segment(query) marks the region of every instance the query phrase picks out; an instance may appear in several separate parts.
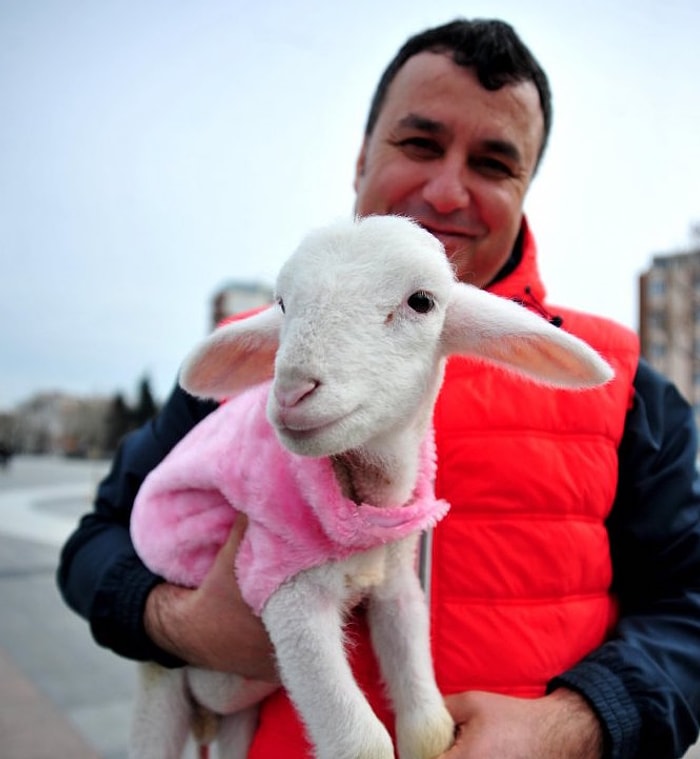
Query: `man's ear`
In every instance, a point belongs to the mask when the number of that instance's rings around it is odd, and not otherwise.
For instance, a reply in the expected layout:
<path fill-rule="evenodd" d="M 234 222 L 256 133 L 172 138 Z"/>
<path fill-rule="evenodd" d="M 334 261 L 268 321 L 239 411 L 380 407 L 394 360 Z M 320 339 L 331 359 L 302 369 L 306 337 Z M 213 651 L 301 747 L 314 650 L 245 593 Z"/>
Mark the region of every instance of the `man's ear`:
<path fill-rule="evenodd" d="M 358 156 L 356 161 L 355 174 L 353 185 L 355 192 L 358 192 L 358 187 L 360 179 L 365 171 L 366 160 L 368 141 L 368 136 L 365 136 Z"/>

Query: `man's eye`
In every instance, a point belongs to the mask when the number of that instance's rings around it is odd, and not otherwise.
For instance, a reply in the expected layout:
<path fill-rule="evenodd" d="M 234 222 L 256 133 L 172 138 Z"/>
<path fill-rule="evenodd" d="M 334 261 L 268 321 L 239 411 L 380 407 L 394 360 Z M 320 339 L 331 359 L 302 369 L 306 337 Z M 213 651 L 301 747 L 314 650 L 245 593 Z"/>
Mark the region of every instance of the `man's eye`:
<path fill-rule="evenodd" d="M 420 158 L 431 158 L 438 157 L 443 154 L 442 147 L 435 140 L 425 137 L 416 136 L 396 141 L 394 145 L 400 149 L 409 157 Z"/>
<path fill-rule="evenodd" d="M 473 168 L 485 175 L 499 177 L 511 177 L 514 175 L 510 166 L 498 159 L 487 157 L 473 158 L 470 162 Z"/>

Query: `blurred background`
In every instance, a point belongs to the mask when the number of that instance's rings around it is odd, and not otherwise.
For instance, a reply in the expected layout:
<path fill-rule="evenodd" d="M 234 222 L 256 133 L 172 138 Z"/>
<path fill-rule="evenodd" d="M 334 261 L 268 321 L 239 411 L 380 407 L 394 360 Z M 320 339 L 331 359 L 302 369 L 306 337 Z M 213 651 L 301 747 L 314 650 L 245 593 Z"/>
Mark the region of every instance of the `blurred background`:
<path fill-rule="evenodd" d="M 171 389 L 183 356 L 220 315 L 269 300 L 276 270 L 309 228 L 352 213 L 354 163 L 361 141 L 368 102 L 382 70 L 408 35 L 459 16 L 503 18 L 514 25 L 551 77 L 555 120 L 548 152 L 525 205 L 540 246 L 543 275 L 552 301 L 601 313 L 640 331 L 645 354 L 700 405 L 700 217 L 700 45 L 700 7 L 695 0 L 590 0 L 587 4 L 510 0 L 364 0 L 330 3 L 313 0 L 200 0 L 0 0 L 0 603 L 0 682 L 13 685 L 0 690 L 0 735 L 21 725 L 21 714 L 44 715 L 28 729 L 33 754 L 19 742 L 16 757 L 41 759 L 37 741 L 42 734 L 54 756 L 59 734 L 78 742 L 63 755 L 122 757 L 133 673 L 132 666 L 91 645 L 88 629 L 61 606 L 52 576 L 59 546 L 89 502 L 120 435 L 150 417 Z"/>

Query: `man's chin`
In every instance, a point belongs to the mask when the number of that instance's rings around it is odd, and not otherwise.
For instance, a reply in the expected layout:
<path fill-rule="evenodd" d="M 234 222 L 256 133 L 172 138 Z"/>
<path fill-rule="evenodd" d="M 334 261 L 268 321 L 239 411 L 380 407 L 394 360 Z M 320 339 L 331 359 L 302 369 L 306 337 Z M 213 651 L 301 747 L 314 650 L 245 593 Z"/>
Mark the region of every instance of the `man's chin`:
<path fill-rule="evenodd" d="M 431 232 L 442 244 L 449 258 L 451 259 L 456 256 L 470 256 L 476 243 L 476 239 L 463 235 L 439 233 Z"/>
<path fill-rule="evenodd" d="M 448 257 L 463 255 L 470 256 L 477 243 L 478 239 L 476 235 L 470 235 L 464 232 L 457 232 L 443 231 L 429 224 L 421 222 L 418 218 L 418 224 L 440 241 L 446 251 Z"/>

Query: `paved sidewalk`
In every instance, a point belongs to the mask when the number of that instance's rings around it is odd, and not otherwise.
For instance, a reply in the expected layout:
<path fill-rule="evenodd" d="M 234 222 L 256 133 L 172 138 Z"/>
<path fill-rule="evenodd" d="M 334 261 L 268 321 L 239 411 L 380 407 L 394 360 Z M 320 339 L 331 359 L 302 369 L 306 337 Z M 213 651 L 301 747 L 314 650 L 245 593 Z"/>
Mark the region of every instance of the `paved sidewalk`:
<path fill-rule="evenodd" d="M 56 585 L 55 574 L 61 545 L 74 528 L 80 515 L 89 509 L 94 490 L 105 469 L 105 463 L 66 461 L 62 459 L 17 457 L 6 471 L 0 470 L 0 759 L 127 759 L 127 746 L 137 674 L 136 665 L 94 644 L 87 624 L 65 606 Z M 194 759 L 195 751 L 190 745 L 185 759 Z"/>
<path fill-rule="evenodd" d="M 74 726 L 69 723 L 48 697 L 40 692 L 12 663 L 6 654 L 0 649 L 0 740 L 2 744 L 2 756 L 6 759 L 53 759 L 60 756 L 69 759 L 100 759 L 98 755 Z"/>
<path fill-rule="evenodd" d="M 89 508 L 94 488 L 106 465 L 97 463 L 18 457 L 0 475 L 0 758 L 5 759 L 125 759 L 135 674 L 135 666 L 94 645 L 87 625 L 66 607 L 57 590 L 55 575 L 60 547 L 81 514 Z"/>

